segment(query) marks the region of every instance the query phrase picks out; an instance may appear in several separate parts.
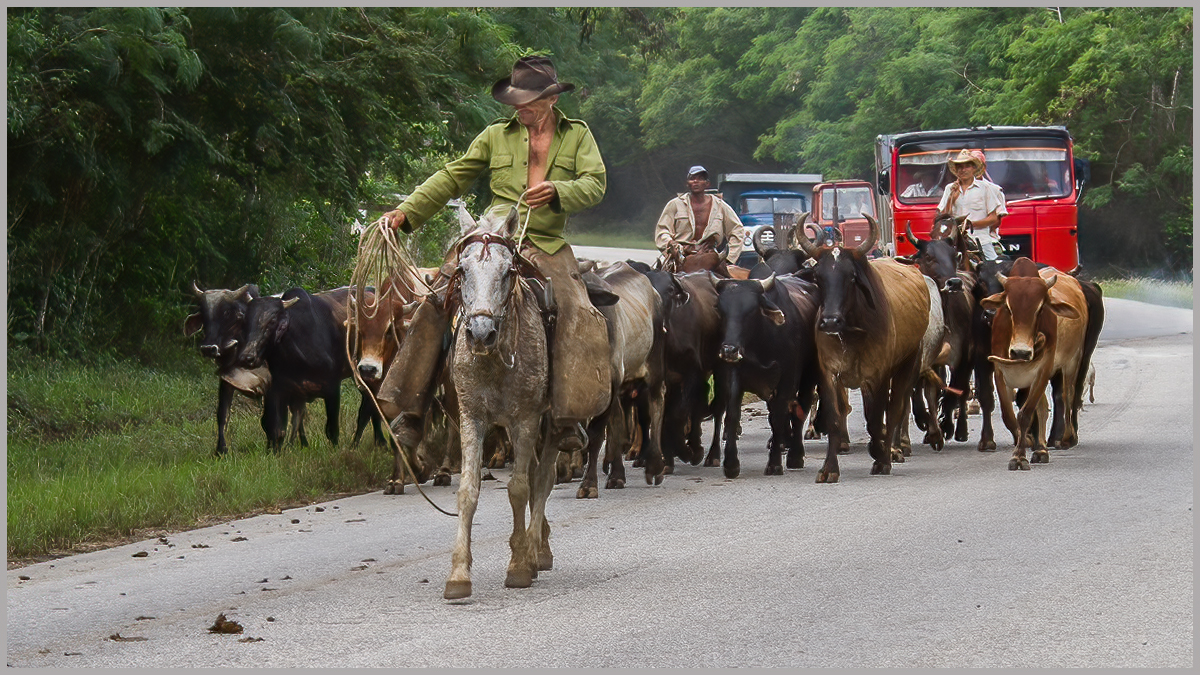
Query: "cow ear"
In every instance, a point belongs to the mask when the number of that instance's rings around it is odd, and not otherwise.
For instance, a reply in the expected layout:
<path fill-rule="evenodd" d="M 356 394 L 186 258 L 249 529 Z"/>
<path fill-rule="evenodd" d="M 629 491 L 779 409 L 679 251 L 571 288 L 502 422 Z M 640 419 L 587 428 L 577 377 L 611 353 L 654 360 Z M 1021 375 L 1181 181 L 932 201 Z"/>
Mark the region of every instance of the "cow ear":
<path fill-rule="evenodd" d="M 1076 320 L 1082 318 L 1077 309 L 1069 303 L 1058 301 L 1051 301 L 1049 304 L 1050 309 L 1059 316 L 1064 318 Z"/>
<path fill-rule="evenodd" d="M 911 265 L 916 265 L 916 259 L 910 256 L 898 256 L 893 259 L 897 262 L 904 264 Z"/>
<path fill-rule="evenodd" d="M 200 330 L 203 324 L 201 315 L 199 313 L 195 313 L 188 316 L 185 321 L 184 330 L 184 336 L 186 337 L 191 335 Z"/>
<path fill-rule="evenodd" d="M 280 342 L 283 336 L 287 330 L 289 325 L 288 313 L 284 312 L 276 325 L 276 329 L 274 334 L 274 338 L 276 343 Z"/>
<path fill-rule="evenodd" d="M 855 276 L 855 283 L 861 290 L 867 304 L 871 309 L 875 309 L 876 305 L 874 301 L 874 294 L 870 286 L 861 274 Z"/>
<path fill-rule="evenodd" d="M 989 310 L 997 310 L 1005 304 L 1005 293 L 1001 292 L 984 298 L 980 300 L 980 306 Z"/>
<path fill-rule="evenodd" d="M 764 315 L 776 325 L 781 326 L 786 323 L 786 318 L 782 311 L 770 300 L 764 296 L 760 296 L 760 306 Z"/>

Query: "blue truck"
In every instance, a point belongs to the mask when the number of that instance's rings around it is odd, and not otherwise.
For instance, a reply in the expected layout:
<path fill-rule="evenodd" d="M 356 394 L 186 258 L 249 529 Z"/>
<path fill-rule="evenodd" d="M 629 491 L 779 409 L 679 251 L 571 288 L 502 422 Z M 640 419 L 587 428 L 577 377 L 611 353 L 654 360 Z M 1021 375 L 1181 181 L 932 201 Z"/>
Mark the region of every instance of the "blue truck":
<path fill-rule="evenodd" d="M 760 259 L 753 245 L 753 236 L 765 226 L 774 225 L 777 214 L 807 212 L 812 199 L 812 187 L 822 182 L 822 176 L 817 174 L 745 173 L 729 173 L 719 175 L 717 192 L 734 209 L 746 230 L 744 248 L 736 264 L 742 267 L 753 267 Z M 762 240 L 764 245 L 774 245 L 768 230 Z"/>

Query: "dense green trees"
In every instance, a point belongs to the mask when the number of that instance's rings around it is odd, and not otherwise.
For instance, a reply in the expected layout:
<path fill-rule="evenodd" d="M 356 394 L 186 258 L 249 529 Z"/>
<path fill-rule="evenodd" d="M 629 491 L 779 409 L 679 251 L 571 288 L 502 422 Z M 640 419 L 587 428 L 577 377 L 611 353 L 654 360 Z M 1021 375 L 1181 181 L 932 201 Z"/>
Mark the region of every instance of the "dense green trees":
<path fill-rule="evenodd" d="M 356 246 L 349 224 L 375 215 L 457 151 L 488 121 L 505 112 L 486 93 L 517 55 L 548 53 L 578 90 L 561 101 L 567 112 L 589 120 L 610 167 L 610 191 L 605 203 L 576 220 L 573 228 L 650 228 L 664 200 L 681 188 L 683 167 L 701 162 L 713 170 L 800 170 L 844 178 L 873 176 L 872 143 L 876 134 L 977 124 L 1066 124 L 1076 139 L 1078 154 L 1093 161 L 1093 182 L 1082 217 L 1084 260 L 1142 268 L 1192 271 L 1192 10 L 1188 8 L 744 8 L 187 8 L 10 8 L 8 15 L 8 334 L 10 341 L 68 354 L 103 348 L 134 353 L 145 348 L 146 337 L 177 335 L 193 278 L 205 286 L 233 286 L 253 280 L 272 293 L 298 283 L 313 288 L 345 284 Z M 436 258 L 448 224 L 421 233 L 423 252 Z"/>

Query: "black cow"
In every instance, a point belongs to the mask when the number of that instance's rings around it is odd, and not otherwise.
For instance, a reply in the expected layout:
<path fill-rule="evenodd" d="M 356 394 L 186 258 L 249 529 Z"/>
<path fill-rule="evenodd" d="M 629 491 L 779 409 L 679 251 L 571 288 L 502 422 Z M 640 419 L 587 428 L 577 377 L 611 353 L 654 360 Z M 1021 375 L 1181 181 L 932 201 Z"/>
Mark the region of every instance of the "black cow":
<path fill-rule="evenodd" d="M 716 466 L 719 459 L 719 415 L 715 415 L 716 401 L 724 399 L 718 390 L 710 404 L 708 382 L 715 369 L 720 341 L 720 320 L 716 310 L 717 293 L 711 282 L 711 276 L 704 272 L 679 275 L 656 271 L 643 264 L 629 261 L 630 266 L 647 276 L 662 300 L 665 334 L 664 355 L 665 387 L 661 445 L 667 473 L 672 473 L 676 457 L 695 465 L 705 459 L 701 438 L 703 420 L 713 416 L 714 430 L 707 465 Z"/>
<path fill-rule="evenodd" d="M 770 277 L 765 280 L 727 280 L 713 281 L 719 293 L 718 312 L 722 321 L 723 337 L 716 374 L 725 397 L 725 445 L 724 472 L 727 478 L 736 478 L 740 471 L 737 447 L 743 391 L 751 391 L 767 402 L 772 437 L 765 475 L 783 475 L 782 450 L 787 449 L 787 468 L 803 468 L 802 423 L 809 410 L 819 378 L 814 328 L 818 306 L 816 285 L 791 276 Z M 793 421 L 793 403 L 798 418 Z"/>
<path fill-rule="evenodd" d="M 225 434 L 234 391 L 239 391 L 251 398 L 262 398 L 271 383 L 269 371 L 264 367 L 249 370 L 239 366 L 237 362 L 238 347 L 245 342 L 246 326 L 244 321 L 249 303 L 260 295 L 257 285 L 249 284 L 235 290 L 218 289 L 202 290 L 194 281 L 193 289 L 198 310 L 185 320 L 184 335 L 189 336 L 203 329 L 199 350 L 202 355 L 215 361 L 219 382 L 217 416 L 217 442 L 215 454 L 221 456 L 227 451 Z M 294 419 L 293 424 L 302 424 L 302 419 Z"/>
<path fill-rule="evenodd" d="M 256 368 L 266 365 L 273 381 L 264 398 L 263 428 L 267 435 L 269 447 L 277 450 L 282 446 L 284 408 L 303 404 L 316 398 L 324 399 L 326 410 L 325 436 L 334 444 L 338 442 L 341 381 L 351 376 L 352 363 L 348 360 L 345 340 L 348 287 L 311 295 L 301 288 L 292 288 L 280 296 L 259 297 L 249 303 L 246 314 L 247 337 L 237 355 L 241 367 Z M 365 391 L 358 415 L 357 436 L 369 419 L 373 424 L 376 442 L 383 443 L 380 418 Z M 300 433 L 301 445 L 307 445 L 307 439 Z"/>
<path fill-rule="evenodd" d="M 950 372 L 947 389 L 943 391 L 941 399 L 940 429 L 944 436 L 962 442 L 968 439 L 966 407 L 968 390 L 973 367 L 972 315 L 976 304 L 973 294 L 975 275 L 969 269 L 965 238 L 952 216 L 938 216 L 931 230 L 934 239 L 922 240 L 914 235 L 910 226 L 906 226 L 907 239 L 917 248 L 917 253 L 910 258 L 897 258 L 898 261 L 915 263 L 924 275 L 934 280 L 941 298 L 946 331 L 944 340 L 951 348 L 946 362 Z M 913 394 L 913 408 L 919 429 L 925 430 L 934 421 L 925 412 L 921 397 Z"/>

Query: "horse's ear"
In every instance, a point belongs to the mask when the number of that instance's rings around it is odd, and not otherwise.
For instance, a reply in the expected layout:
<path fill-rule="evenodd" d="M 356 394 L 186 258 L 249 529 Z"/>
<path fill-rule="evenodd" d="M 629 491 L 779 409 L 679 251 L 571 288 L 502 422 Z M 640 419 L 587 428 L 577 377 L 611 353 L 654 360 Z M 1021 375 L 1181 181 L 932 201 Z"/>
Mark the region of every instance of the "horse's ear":
<path fill-rule="evenodd" d="M 504 230 L 507 236 L 511 238 L 515 236 L 519 229 L 520 219 L 518 210 L 515 206 L 510 208 L 504 223 Z"/>

